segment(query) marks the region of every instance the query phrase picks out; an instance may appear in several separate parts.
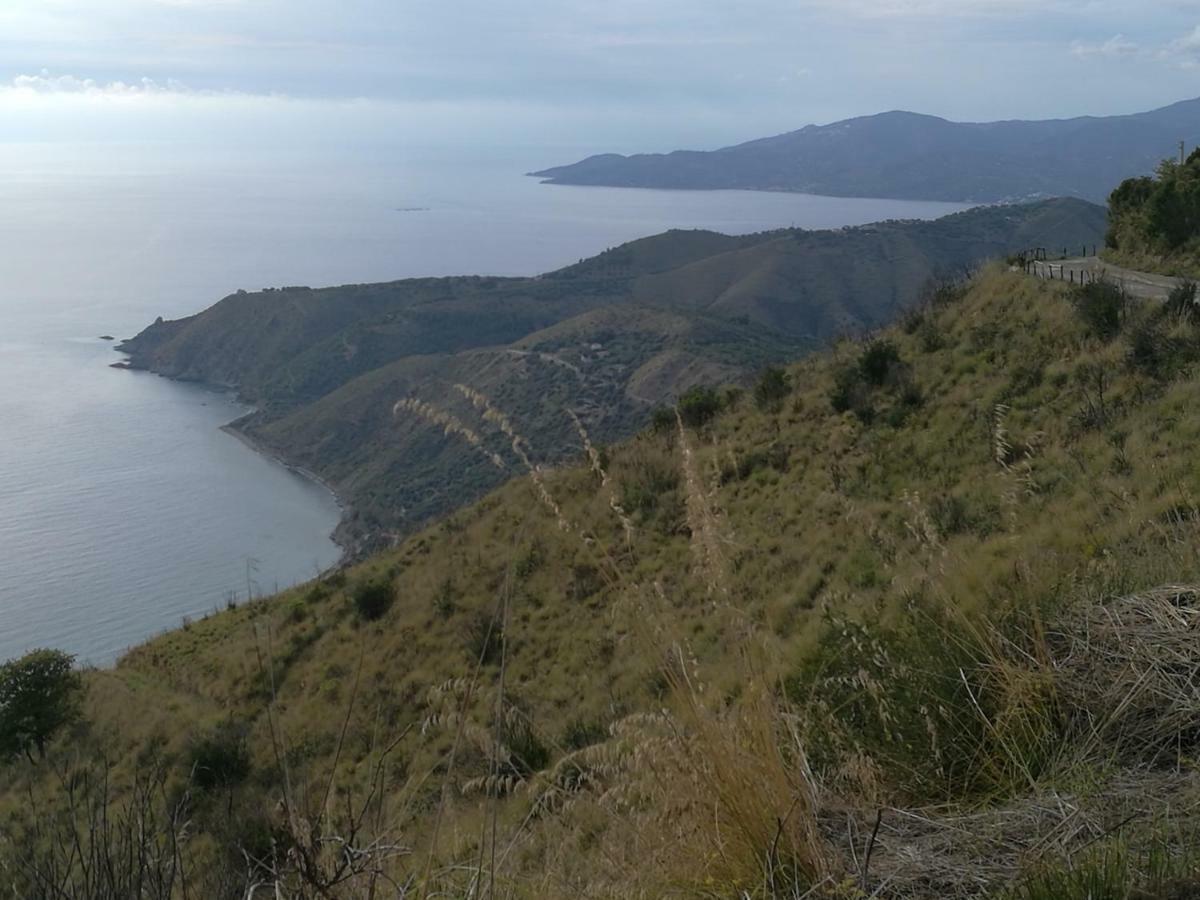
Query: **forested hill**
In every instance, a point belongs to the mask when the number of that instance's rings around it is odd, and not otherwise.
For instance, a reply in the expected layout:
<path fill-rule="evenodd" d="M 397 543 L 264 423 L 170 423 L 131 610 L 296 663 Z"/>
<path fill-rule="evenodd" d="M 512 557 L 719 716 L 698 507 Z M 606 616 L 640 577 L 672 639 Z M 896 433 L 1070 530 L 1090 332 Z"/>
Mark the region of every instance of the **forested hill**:
<path fill-rule="evenodd" d="M 666 154 L 596 155 L 577 163 L 530 173 L 553 183 L 653 188 L 782 190 L 838 196 L 983 202 L 1066 195 L 1102 202 L 1113 188 L 1130 174 L 1150 174 L 1161 158 L 1174 152 L 1182 139 L 1192 147 L 1200 143 L 1200 98 L 1139 114 L 1105 117 L 1083 117 L 1061 120 L 958 123 L 933 116 L 897 111 L 816 126 L 712 151 L 678 151 Z"/>
<path fill-rule="evenodd" d="M 172 377 L 234 388 L 259 411 L 238 424 L 240 431 L 289 462 L 301 465 L 327 479 L 351 506 L 341 535 L 349 541 L 403 532 L 478 496 L 533 463 L 560 461 L 580 452 L 572 412 L 599 443 L 626 437 L 646 423 L 655 408 L 695 386 L 742 383 L 765 365 L 801 356 L 829 337 L 880 325 L 914 301 L 931 277 L 960 271 L 981 260 L 1035 245 L 1097 243 L 1105 230 L 1104 210 L 1074 199 L 1020 206 L 980 208 L 932 222 L 891 222 L 836 231 L 781 231 L 734 237 L 699 231 L 675 231 L 633 242 L 555 272 L 532 278 L 454 277 L 316 289 L 296 287 L 232 295 L 192 318 L 156 323 L 121 346 L 133 366 Z M 519 448 L 482 405 L 471 392 L 482 392 L 528 440 Z M 471 433 L 473 444 L 451 437 L 454 431 Z"/>

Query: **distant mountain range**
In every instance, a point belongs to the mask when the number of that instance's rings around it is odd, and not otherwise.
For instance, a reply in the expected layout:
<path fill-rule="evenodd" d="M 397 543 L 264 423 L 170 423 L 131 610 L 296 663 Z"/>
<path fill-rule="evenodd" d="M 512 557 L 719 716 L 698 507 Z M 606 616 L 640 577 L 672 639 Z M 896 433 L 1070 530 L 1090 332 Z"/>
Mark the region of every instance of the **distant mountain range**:
<path fill-rule="evenodd" d="M 800 192 L 834 196 L 978 202 L 994 202 L 1069 195 L 1101 203 L 1125 177 L 1151 173 L 1160 160 L 1177 154 L 1180 140 L 1190 149 L 1200 143 L 1200 98 L 1139 114 L 1054 120 L 959 123 L 928 115 L 896 111 L 817 126 L 712 151 L 677 151 L 667 154 L 597 155 L 573 164 L 530 173 L 553 184 L 592 185 L 669 189 L 741 189 Z"/>
<path fill-rule="evenodd" d="M 804 356 L 832 336 L 882 325 L 915 301 L 932 275 L 958 273 L 978 261 L 1030 246 L 1095 244 L 1103 238 L 1106 210 L 1083 201 L 1063 199 L 1018 206 L 981 207 L 931 222 L 890 222 L 833 231 L 783 230 L 736 237 L 701 231 L 673 231 L 626 244 L 564 269 L 531 278 L 453 277 L 315 289 L 297 287 L 231 295 L 200 314 L 182 320 L 157 322 L 121 346 L 133 367 L 235 389 L 258 409 L 234 429 L 270 452 L 327 480 L 350 506 L 339 537 L 361 551 L 458 507 L 524 470 L 526 453 L 536 463 L 560 463 L 582 452 L 572 413 L 599 444 L 620 440 L 646 425 L 654 408 L 696 385 L 746 383 L 764 366 Z M 511 426 L 499 427 L 497 415 L 482 416 L 476 394 L 486 396 Z M 525 437 L 519 454 L 506 427 Z"/>

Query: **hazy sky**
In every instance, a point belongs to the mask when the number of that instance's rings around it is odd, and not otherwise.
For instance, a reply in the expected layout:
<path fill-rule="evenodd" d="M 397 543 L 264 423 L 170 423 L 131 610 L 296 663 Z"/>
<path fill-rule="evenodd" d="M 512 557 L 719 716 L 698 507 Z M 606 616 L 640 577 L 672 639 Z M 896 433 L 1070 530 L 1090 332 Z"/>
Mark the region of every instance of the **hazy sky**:
<path fill-rule="evenodd" d="M 630 150 L 715 146 L 855 115 L 902 107 L 962 119 L 1030 118 L 1139 111 L 1200 94 L 1200 2 L 1091 0 L 334 0 L 0 0 L 0 141 L 146 138 L 220 142 L 231 138 L 326 142 L 349 140 Z"/>

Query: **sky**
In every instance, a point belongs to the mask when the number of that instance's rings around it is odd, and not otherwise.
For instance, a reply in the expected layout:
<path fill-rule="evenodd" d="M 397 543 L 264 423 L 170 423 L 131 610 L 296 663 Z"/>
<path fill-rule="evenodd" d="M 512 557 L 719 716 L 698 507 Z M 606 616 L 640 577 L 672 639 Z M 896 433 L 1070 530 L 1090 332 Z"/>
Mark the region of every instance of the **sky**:
<path fill-rule="evenodd" d="M 557 149 L 628 152 L 711 147 L 898 107 L 967 121 L 1135 112 L 1200 95 L 1200 0 L 816 0 L 197 0 L 0 0 L 0 142 L 171 141 L 194 146 L 241 142 L 375 145 L 397 143 L 423 147 L 544 148 L 546 164 L 563 161 Z"/>

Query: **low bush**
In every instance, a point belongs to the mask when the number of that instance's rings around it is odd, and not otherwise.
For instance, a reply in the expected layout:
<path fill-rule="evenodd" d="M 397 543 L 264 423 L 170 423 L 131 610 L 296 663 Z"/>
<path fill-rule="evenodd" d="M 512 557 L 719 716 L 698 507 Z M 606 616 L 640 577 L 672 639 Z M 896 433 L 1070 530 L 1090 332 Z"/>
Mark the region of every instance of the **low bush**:
<path fill-rule="evenodd" d="M 612 473 L 613 478 L 621 487 L 621 505 L 628 513 L 640 515 L 644 520 L 651 516 L 659 505 L 662 496 L 678 489 L 680 481 L 678 464 L 670 452 L 656 445 L 654 441 L 637 441 L 616 458 Z"/>
<path fill-rule="evenodd" d="M 357 612 L 364 620 L 371 621 L 378 620 L 389 610 L 395 599 L 395 589 L 391 581 L 380 579 L 371 579 L 357 584 L 352 595 L 353 604 Z"/>
<path fill-rule="evenodd" d="M 566 727 L 560 740 L 562 747 L 570 751 L 578 750 L 601 742 L 608 737 L 608 730 L 604 724 L 597 720 L 588 720 L 576 718 L 570 721 Z"/>
<path fill-rule="evenodd" d="M 443 619 L 448 619 L 456 610 L 459 593 L 452 579 L 448 575 L 439 585 L 433 600 L 433 607 L 438 616 Z"/>
<path fill-rule="evenodd" d="M 869 424 L 874 418 L 875 411 L 872 403 L 870 390 L 861 377 L 858 367 L 853 364 L 841 368 L 835 373 L 833 386 L 830 396 L 831 407 L 838 413 L 853 412 L 857 418 L 865 424 Z"/>
<path fill-rule="evenodd" d="M 604 583 L 600 572 L 595 566 L 585 563 L 578 563 L 572 566 L 570 583 L 568 593 L 571 600 L 575 602 L 580 602 L 588 599 L 603 589 Z"/>
<path fill-rule="evenodd" d="M 977 501 L 956 495 L 945 495 L 934 498 L 930 505 L 930 516 L 939 534 L 946 537 L 970 533 L 982 538 L 991 534 L 999 528 L 1001 520 L 1001 511 L 997 503 Z"/>
<path fill-rule="evenodd" d="M 1103 340 L 1110 340 L 1120 333 L 1127 317 L 1129 306 L 1128 298 L 1121 286 L 1110 281 L 1101 280 L 1076 287 L 1072 293 L 1072 303 L 1088 330 L 1097 337 Z"/>
<path fill-rule="evenodd" d="M 505 717 L 502 739 L 508 751 L 507 773 L 523 779 L 546 768 L 551 759 L 551 752 L 529 721 L 528 716 L 513 708 Z"/>
<path fill-rule="evenodd" d="M 777 411 L 781 406 L 784 399 L 789 395 L 791 388 L 789 376 L 784 369 L 777 367 L 770 367 L 763 372 L 756 381 L 753 392 L 756 405 L 760 410 L 769 411 Z"/>
<path fill-rule="evenodd" d="M 1161 846 L 1145 851 L 1134 850 L 1117 838 L 1102 849 L 1086 853 L 1082 857 L 1053 865 L 1043 865 L 1024 875 L 1015 886 L 1001 896 L 1003 900 L 1184 900 L 1200 896 L 1200 861 L 1194 853 L 1174 856 Z"/>
<path fill-rule="evenodd" d="M 658 432 L 669 432 L 675 428 L 676 424 L 676 418 L 674 410 L 668 407 L 656 407 L 651 415 L 651 425 L 653 429 Z"/>
<path fill-rule="evenodd" d="M 912 379 L 908 365 L 903 361 L 895 344 L 886 340 L 873 340 L 868 342 L 854 362 L 844 365 L 835 372 L 834 383 L 829 399 L 836 412 L 852 412 L 863 424 L 871 424 L 878 416 L 876 396 L 886 390 L 893 394 L 893 405 L 884 421 L 895 426 L 901 424 L 911 410 L 920 406 L 924 401 L 922 392 Z"/>
<path fill-rule="evenodd" d="M 535 540 L 527 546 L 517 558 L 514 564 L 514 574 L 519 578 L 527 578 L 537 571 L 544 561 L 545 555 L 544 547 L 540 542 Z"/>
<path fill-rule="evenodd" d="M 753 450 L 739 456 L 724 467 L 720 472 L 721 483 L 726 484 L 736 480 L 745 480 L 755 472 L 764 469 L 769 469 L 783 474 L 789 470 L 791 462 L 791 446 L 781 442 L 775 442 L 762 449 Z"/>
<path fill-rule="evenodd" d="M 503 636 L 501 624 L 492 616 L 479 611 L 467 621 L 465 637 L 466 650 L 470 659 L 486 666 L 498 660 L 503 644 Z"/>
<path fill-rule="evenodd" d="M 1054 690 L 1041 671 L 1010 664 L 1004 655 L 1002 633 L 1026 634 L 1029 622 L 979 629 L 917 599 L 900 619 L 884 627 L 829 619 L 818 648 L 784 684 L 788 700 L 808 710 L 808 746 L 815 769 L 832 781 L 849 776 L 841 767 L 846 759 L 857 759 L 855 778 L 879 779 L 897 794 L 945 798 L 1005 794 L 1041 776 L 1057 762 L 1064 747 L 1064 723 Z"/>
<path fill-rule="evenodd" d="M 1197 282 L 1186 280 L 1173 288 L 1164 304 L 1164 308 L 1167 313 L 1191 320 L 1200 309 L 1197 302 Z"/>
<path fill-rule="evenodd" d="M 229 788 L 243 782 L 251 771 L 252 765 L 244 726 L 231 722 L 225 722 L 215 728 L 196 737 L 189 747 L 188 758 L 193 782 L 200 790 L 209 790 Z"/>
<path fill-rule="evenodd" d="M 935 277 L 928 282 L 923 293 L 924 302 L 934 308 L 949 306 L 965 298 L 971 287 L 972 277 L 971 273 L 966 269 L 958 275 L 946 274 L 939 277 Z"/>
<path fill-rule="evenodd" d="M 869 384 L 876 387 L 884 385 L 901 368 L 902 363 L 898 349 L 890 340 L 873 340 L 867 344 L 858 360 L 858 370 L 863 379 Z"/>
<path fill-rule="evenodd" d="M 705 386 L 697 386 L 690 389 L 679 398 L 677 405 L 680 418 L 686 426 L 693 428 L 699 428 L 711 421 L 721 409 L 720 397 L 713 388 Z"/>

